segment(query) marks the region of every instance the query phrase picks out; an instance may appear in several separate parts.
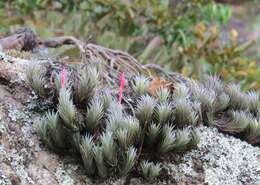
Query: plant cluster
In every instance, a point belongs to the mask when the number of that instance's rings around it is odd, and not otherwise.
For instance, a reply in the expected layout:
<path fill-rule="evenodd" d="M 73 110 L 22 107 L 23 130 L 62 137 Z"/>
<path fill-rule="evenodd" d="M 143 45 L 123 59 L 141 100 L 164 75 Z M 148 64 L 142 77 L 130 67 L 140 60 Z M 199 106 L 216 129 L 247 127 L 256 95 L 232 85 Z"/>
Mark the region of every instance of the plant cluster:
<path fill-rule="evenodd" d="M 215 126 L 222 131 L 243 139 L 254 145 L 260 145 L 260 97 L 258 92 L 251 91 L 243 93 L 238 85 L 232 84 L 225 84 L 215 76 L 203 76 L 200 82 L 188 79 L 184 83 L 179 78 L 179 83 L 170 81 L 174 85 L 174 89 L 162 85 L 152 92 L 153 78 L 145 76 L 127 77 L 127 87 L 121 87 L 123 95 L 122 103 L 118 100 L 118 95 L 113 88 L 107 87 L 103 82 L 106 75 L 98 73 L 101 68 L 90 64 L 75 68 L 66 66 L 61 72 L 52 72 L 49 83 L 47 79 L 51 72 L 42 65 L 37 64 L 28 67 L 27 72 L 28 82 L 36 94 L 38 94 L 42 101 L 49 99 L 53 103 L 52 108 L 36 123 L 38 133 L 46 145 L 54 151 L 73 154 L 82 159 L 88 175 L 93 176 L 97 175 L 104 178 L 114 175 L 118 176 L 127 174 L 134 169 L 138 170 L 145 179 L 154 180 L 160 173 L 161 166 L 155 163 L 156 159 L 163 158 L 167 153 L 185 151 L 196 147 L 199 142 L 199 137 L 196 127 L 199 123 Z M 172 79 L 164 76 L 168 81 Z M 166 82 L 162 79 L 159 83 Z"/>
<path fill-rule="evenodd" d="M 35 93 L 37 93 L 42 100 L 51 99 L 53 103 L 53 109 L 46 112 L 36 123 L 37 132 L 45 144 L 51 149 L 59 153 L 63 153 L 72 154 L 82 159 L 86 172 L 90 176 L 98 176 L 104 178 L 111 176 L 120 176 L 129 174 L 133 169 L 137 169 L 146 180 L 154 180 L 159 176 L 161 169 L 160 163 L 155 165 L 156 159 L 162 159 L 165 154 L 173 152 L 182 152 L 196 147 L 199 142 L 199 137 L 196 128 L 199 118 L 198 106 L 191 101 L 182 93 L 188 93 L 188 90 L 184 86 L 179 88 L 179 91 L 173 94 L 166 89 L 159 89 L 156 96 L 149 95 L 148 90 L 148 85 L 151 79 L 141 76 L 133 79 L 129 79 L 129 86 L 125 88 L 124 96 L 127 92 L 128 96 L 124 97 L 122 103 L 117 100 L 117 94 L 115 95 L 112 89 L 105 89 L 102 85 L 102 75 L 100 75 L 96 67 L 89 65 L 76 68 L 66 67 L 59 73 L 53 72 L 50 78 L 51 82 L 47 80 L 49 75 L 48 70 L 34 70 L 46 68 L 42 65 L 37 64 L 37 66 L 29 66 L 27 70 L 27 75 L 28 81 Z M 131 102 L 127 101 L 126 99 L 131 99 Z M 40 75 L 41 80 L 38 79 Z"/>
<path fill-rule="evenodd" d="M 200 111 L 202 115 L 203 121 L 210 125 L 214 125 L 222 131 L 233 135 L 241 138 L 252 144 L 256 145 L 260 145 L 260 97 L 259 92 L 249 91 L 245 93 L 241 91 L 240 86 L 236 84 L 228 84 L 224 85 L 217 77 L 208 76 L 204 76 L 200 83 L 196 82 L 191 82 L 191 97 L 196 101 L 200 103 L 201 107 Z"/>

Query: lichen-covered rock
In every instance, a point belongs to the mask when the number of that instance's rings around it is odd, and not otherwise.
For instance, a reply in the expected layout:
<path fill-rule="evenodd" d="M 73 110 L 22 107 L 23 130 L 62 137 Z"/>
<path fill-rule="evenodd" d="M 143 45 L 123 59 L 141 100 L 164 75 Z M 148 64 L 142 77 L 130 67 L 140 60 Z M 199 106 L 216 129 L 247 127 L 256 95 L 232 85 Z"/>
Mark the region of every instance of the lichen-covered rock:
<path fill-rule="evenodd" d="M 172 181 L 179 183 L 180 182 L 185 182 L 188 184 L 194 184 L 207 183 L 210 185 L 217 185 L 228 184 L 233 185 L 252 184 L 256 184 L 260 183 L 260 175 L 259 171 L 260 157 L 260 147 L 255 147 L 239 139 L 218 132 L 216 128 L 212 128 L 201 126 L 200 128 L 199 126 L 201 142 L 197 149 L 187 153 L 181 158 L 180 163 L 176 165 L 169 163 L 164 163 L 166 169 L 167 169 Z"/>

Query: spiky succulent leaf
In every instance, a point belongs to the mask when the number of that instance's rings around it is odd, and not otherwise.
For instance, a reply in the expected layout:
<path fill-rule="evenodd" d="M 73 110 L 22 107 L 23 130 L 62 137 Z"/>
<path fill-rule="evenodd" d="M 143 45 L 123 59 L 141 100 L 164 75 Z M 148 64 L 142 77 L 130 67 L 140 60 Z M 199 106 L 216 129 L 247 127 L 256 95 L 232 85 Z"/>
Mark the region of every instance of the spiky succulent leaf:
<path fill-rule="evenodd" d="M 90 99 L 94 94 L 99 84 L 99 74 L 96 68 L 92 67 L 85 67 L 85 68 L 81 70 L 80 80 L 78 88 L 78 93 L 80 102 L 82 102 Z"/>
<path fill-rule="evenodd" d="M 170 100 L 170 93 L 168 89 L 166 88 L 159 88 L 159 89 L 156 93 L 157 97 L 160 102 L 165 102 Z"/>
<path fill-rule="evenodd" d="M 156 108 L 156 118 L 159 124 L 162 125 L 166 124 L 170 121 L 173 121 L 174 120 L 173 115 L 173 105 L 172 107 L 171 103 L 167 102 L 161 102 L 163 103 L 159 103 Z"/>
<path fill-rule="evenodd" d="M 230 98 L 227 94 L 223 92 L 224 93 L 222 93 L 219 95 L 214 103 L 214 112 L 217 112 L 225 110 L 228 106 L 229 104 Z"/>
<path fill-rule="evenodd" d="M 154 110 L 156 103 L 154 99 L 151 96 L 147 95 L 143 95 L 145 96 L 141 96 L 141 97 L 137 103 L 137 106 L 136 115 L 140 121 L 141 123 L 145 123 L 147 120 L 147 122 L 151 120 Z"/>
<path fill-rule="evenodd" d="M 61 88 L 59 95 L 58 113 L 64 122 L 65 126 L 70 129 L 74 129 L 73 130 L 77 129 L 76 120 L 76 108 L 71 98 L 71 92 L 69 89 L 65 88 Z"/>
<path fill-rule="evenodd" d="M 137 154 L 137 150 L 133 147 L 129 147 L 129 149 L 127 150 L 125 158 L 124 158 L 122 167 L 121 171 L 121 175 L 127 175 L 131 170 L 135 164 L 135 159 Z"/>
<path fill-rule="evenodd" d="M 158 164 L 154 164 L 153 162 L 149 162 L 145 160 L 143 161 L 142 161 L 140 165 L 141 169 L 141 173 L 144 178 L 148 181 L 151 181 L 155 179 L 159 176 L 161 169 L 160 165 Z"/>
<path fill-rule="evenodd" d="M 46 94 L 45 91 L 44 86 L 46 83 L 46 81 L 44 77 L 45 72 L 45 68 L 42 66 L 38 64 L 30 64 L 26 69 L 26 77 L 29 84 L 32 88 L 35 93 L 40 96 L 44 96 Z"/>
<path fill-rule="evenodd" d="M 46 116 L 44 116 L 36 120 L 35 127 L 36 127 L 36 131 L 37 133 L 45 144 L 52 149 L 56 148 L 54 147 L 56 146 L 53 146 L 53 143 L 51 138 L 48 134 L 49 131 L 48 126 L 47 120 Z"/>
<path fill-rule="evenodd" d="M 154 146 L 154 145 L 158 139 L 159 135 L 161 130 L 160 125 L 159 125 L 152 123 L 153 124 L 149 125 L 147 135 L 145 139 L 147 144 L 150 146 Z"/>
<path fill-rule="evenodd" d="M 192 148 L 196 148 L 199 143 L 200 143 L 200 138 L 198 129 L 194 128 L 196 129 L 192 129 L 191 134 L 191 138 L 189 143 L 189 147 Z"/>
<path fill-rule="evenodd" d="M 125 117 L 123 122 L 120 122 L 123 124 L 120 124 L 120 128 L 122 128 L 127 129 L 127 130 L 129 134 L 129 138 L 131 141 L 138 142 L 139 138 L 140 138 L 140 134 L 141 130 L 140 125 L 138 119 L 134 118 L 136 117 L 131 116 L 127 116 Z"/>
<path fill-rule="evenodd" d="M 173 98 L 176 99 L 183 98 L 181 99 L 189 97 L 189 89 L 183 84 L 178 84 L 178 86 L 177 84 L 173 94 Z"/>
<path fill-rule="evenodd" d="M 52 138 L 55 145 L 60 148 L 64 148 L 65 147 L 64 138 L 65 140 L 64 136 L 63 129 L 59 119 L 58 113 L 56 113 L 52 111 L 45 113 L 46 119 L 46 121 L 48 128 L 50 136 L 48 136 Z"/>
<path fill-rule="evenodd" d="M 116 145 L 113 138 L 113 133 L 111 132 L 106 132 L 101 135 L 101 140 L 104 156 L 106 160 L 110 165 L 114 166 L 117 162 Z"/>
<path fill-rule="evenodd" d="M 246 94 L 246 98 L 248 102 L 248 109 L 252 112 L 256 114 L 257 112 L 260 108 L 260 96 L 259 92 L 250 91 Z"/>
<path fill-rule="evenodd" d="M 218 76 L 214 76 L 204 75 L 202 79 L 202 84 L 203 84 L 205 88 L 209 89 L 214 90 L 216 94 L 221 94 L 219 93 L 223 92 L 224 88 L 223 82 L 220 80 Z"/>
<path fill-rule="evenodd" d="M 179 130 L 177 131 L 175 136 L 175 140 L 173 144 L 173 150 L 178 151 L 183 150 L 187 148 L 190 141 L 190 138 L 189 137 L 190 131 L 186 128 L 182 130 Z"/>
<path fill-rule="evenodd" d="M 126 149 L 132 145 L 133 145 L 133 137 L 132 137 L 127 129 L 123 129 L 121 128 L 116 131 L 116 135 L 118 142 L 119 146 L 123 148 L 124 149 Z"/>
<path fill-rule="evenodd" d="M 145 94 L 147 92 L 149 84 L 149 79 L 143 76 L 137 76 L 134 81 L 133 88 L 134 91 L 137 96 L 141 96 Z"/>
<path fill-rule="evenodd" d="M 172 150 L 173 149 L 173 145 L 175 140 L 175 134 L 173 130 L 173 127 L 169 125 L 165 125 L 162 130 L 162 136 L 161 141 L 158 147 L 158 151 L 161 153 L 166 153 Z"/>
<path fill-rule="evenodd" d="M 106 90 L 104 92 L 103 90 L 100 96 L 100 100 L 102 101 L 103 107 L 104 112 L 106 112 L 112 103 L 113 102 L 113 98 L 109 92 L 110 91 Z"/>
<path fill-rule="evenodd" d="M 238 133 L 244 131 L 248 126 L 252 118 L 253 117 L 249 114 L 245 112 L 240 110 L 239 111 L 235 110 L 237 111 L 232 110 L 230 114 L 231 118 L 231 121 L 226 125 L 227 126 L 223 129 L 230 132 L 236 132 Z"/>
<path fill-rule="evenodd" d="M 102 102 L 99 99 L 95 98 L 97 99 L 92 99 L 92 100 L 89 106 L 88 107 L 86 115 L 86 126 L 88 130 L 93 132 L 97 127 L 99 125 L 102 118 L 104 114 L 103 110 L 103 106 Z"/>
<path fill-rule="evenodd" d="M 84 165 L 85 168 L 88 175 L 93 175 L 95 172 L 94 157 L 93 148 L 94 146 L 93 137 L 89 135 L 86 135 L 82 140 L 81 144 L 80 145 L 80 152 Z"/>
<path fill-rule="evenodd" d="M 180 99 L 175 100 L 175 108 L 174 112 L 175 120 L 176 125 L 181 128 L 188 125 L 193 124 L 193 125 L 197 123 L 198 117 L 197 113 L 193 110 L 192 105 L 187 99 L 180 98 Z"/>
<path fill-rule="evenodd" d="M 247 98 L 245 94 L 241 92 L 240 87 L 239 85 L 235 84 L 230 84 L 225 88 L 225 92 L 229 95 L 230 99 L 230 104 L 229 104 L 231 108 L 238 109 L 246 109 L 248 107 Z"/>
<path fill-rule="evenodd" d="M 252 119 L 254 120 L 251 120 L 249 124 L 248 129 L 246 136 L 247 141 L 253 144 L 259 144 L 260 142 L 260 122 L 259 118 L 258 120 L 256 119 Z"/>
<path fill-rule="evenodd" d="M 207 89 L 200 85 L 196 84 L 197 85 L 193 85 L 192 89 L 193 99 L 201 103 L 202 112 L 208 112 L 213 110 L 213 104 L 216 98 L 216 95 L 214 91 L 210 89 Z"/>
<path fill-rule="evenodd" d="M 141 169 L 141 173 L 143 177 L 147 180 L 149 180 L 149 174 L 151 163 L 149 161 L 145 160 L 141 161 L 140 165 Z"/>
<path fill-rule="evenodd" d="M 124 121 L 123 112 L 123 110 L 122 105 L 114 102 L 112 102 L 112 104 L 110 106 L 106 115 L 107 115 L 106 125 L 107 127 L 107 131 L 115 132 L 120 126 Z"/>
<path fill-rule="evenodd" d="M 162 167 L 161 169 L 160 164 L 156 164 L 152 163 L 150 167 L 149 174 L 149 180 L 153 180 L 157 178 L 160 174 Z"/>
<path fill-rule="evenodd" d="M 103 150 L 102 146 L 96 146 L 96 144 L 93 148 L 94 157 L 96 164 L 96 166 L 98 170 L 98 175 L 103 178 L 106 178 L 108 175 L 108 170 L 105 164 L 103 152 Z"/>

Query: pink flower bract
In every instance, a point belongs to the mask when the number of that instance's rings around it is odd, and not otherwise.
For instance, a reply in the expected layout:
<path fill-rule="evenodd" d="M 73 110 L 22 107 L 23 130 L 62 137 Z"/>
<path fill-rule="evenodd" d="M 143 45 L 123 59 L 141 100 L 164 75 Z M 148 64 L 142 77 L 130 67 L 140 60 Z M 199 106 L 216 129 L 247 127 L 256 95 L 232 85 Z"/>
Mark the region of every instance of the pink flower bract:
<path fill-rule="evenodd" d="M 120 76 L 120 84 L 119 95 L 118 102 L 121 104 L 122 99 L 123 95 L 123 93 L 126 81 L 124 73 L 121 73 Z"/>
<path fill-rule="evenodd" d="M 67 71 L 64 67 L 60 74 L 60 79 L 62 81 L 60 81 L 62 89 L 64 87 L 67 76 Z"/>

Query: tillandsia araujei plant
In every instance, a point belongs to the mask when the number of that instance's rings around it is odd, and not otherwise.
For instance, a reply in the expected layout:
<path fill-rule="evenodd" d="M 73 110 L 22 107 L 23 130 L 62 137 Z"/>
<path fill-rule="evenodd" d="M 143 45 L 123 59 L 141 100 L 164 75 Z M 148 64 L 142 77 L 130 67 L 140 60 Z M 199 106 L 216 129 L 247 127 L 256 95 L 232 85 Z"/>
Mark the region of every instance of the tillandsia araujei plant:
<path fill-rule="evenodd" d="M 103 91 L 102 87 L 95 86 L 94 91 L 101 93 L 95 94 L 86 101 L 86 106 L 78 106 L 74 100 L 78 99 L 72 91 L 80 81 L 72 83 L 68 83 L 70 87 L 64 85 L 60 90 L 57 107 L 43 116 L 37 124 L 37 130 L 40 136 L 46 145 L 55 151 L 59 151 L 76 152 L 81 156 L 84 165 L 86 169 L 87 174 L 91 176 L 96 175 L 106 178 L 112 175 L 126 175 L 132 170 L 140 165 L 140 172 L 143 177 L 148 180 L 153 180 L 159 176 L 161 168 L 159 164 L 146 161 L 152 159 L 152 156 L 145 158 L 140 157 L 141 153 L 149 152 L 150 154 L 160 158 L 170 152 L 184 151 L 196 147 L 199 142 L 199 135 L 195 127 L 201 121 L 216 126 L 222 131 L 233 134 L 242 138 L 253 144 L 259 144 L 260 139 L 259 126 L 259 94 L 254 92 L 243 93 L 233 84 L 224 85 L 217 77 L 205 76 L 201 82 L 190 81 L 188 87 L 181 85 L 172 93 L 168 92 L 168 89 L 159 88 L 156 96 L 150 96 L 146 84 L 151 82 L 149 78 L 137 77 L 133 79 L 131 91 L 129 98 L 133 97 L 131 105 L 117 102 L 117 97 L 113 95 L 112 91 Z M 136 89 L 144 89 L 142 94 Z M 73 151 L 68 147 L 72 145 Z M 139 160 L 144 160 L 140 164 Z M 67 76 L 69 82 L 70 76 Z"/>
<path fill-rule="evenodd" d="M 259 93 L 251 91 L 246 93 L 241 92 L 238 86 L 221 82 L 217 76 L 203 76 L 200 81 L 195 81 L 174 73 L 161 72 L 154 76 L 149 75 L 149 69 L 145 66 L 140 65 L 132 56 L 120 51 L 116 51 L 91 44 L 85 44 L 82 51 L 83 63 L 76 67 L 57 63 L 55 67 L 50 65 L 36 64 L 37 69 L 45 68 L 46 73 L 42 73 L 42 80 L 38 81 L 27 79 L 33 90 L 37 93 L 37 88 L 43 86 L 43 93 L 39 94 L 39 100 L 44 101 L 48 99 L 53 100 L 53 109 L 46 113 L 37 123 L 37 130 L 43 141 L 53 150 L 76 154 L 81 157 L 88 175 L 93 176 L 97 175 L 104 178 L 129 174 L 133 170 L 139 170 L 145 179 L 154 179 L 160 175 L 161 166 L 155 163 L 157 158 L 162 158 L 172 152 L 183 152 L 196 147 L 199 142 L 199 136 L 196 126 L 200 123 L 218 127 L 221 131 L 235 135 L 255 145 L 259 145 L 259 106 Z M 33 78 L 38 71 L 28 67 L 27 76 Z M 55 78 L 51 78 L 53 73 L 58 74 L 60 83 L 59 88 L 54 85 Z M 80 41 L 75 44 L 82 44 Z M 67 38 L 63 41 L 67 43 Z"/>
<path fill-rule="evenodd" d="M 45 81 L 43 92 L 40 96 L 43 100 L 48 97 L 54 99 L 53 110 L 48 111 L 36 124 L 37 132 L 47 146 L 53 150 L 59 152 L 77 153 L 81 158 L 86 169 L 86 173 L 91 176 L 96 175 L 105 178 L 112 176 L 128 175 L 133 169 L 138 168 L 140 160 L 151 160 L 155 156 L 162 159 L 165 154 L 171 152 L 179 152 L 195 148 L 199 141 L 199 137 L 196 128 L 198 120 L 198 111 L 194 108 L 192 102 L 186 101 L 186 97 L 179 95 L 172 96 L 170 92 L 166 89 L 158 89 L 158 96 L 153 96 L 149 95 L 147 84 L 152 80 L 148 77 L 136 77 L 128 80 L 122 75 L 120 79 L 122 91 L 114 94 L 113 89 L 105 89 L 102 85 L 102 78 L 97 71 L 97 68 L 89 65 L 78 68 L 61 68 L 61 72 L 57 74 L 56 79 L 59 79 L 60 83 L 58 90 L 56 83 Z M 161 168 L 159 164 L 149 163 L 141 163 L 143 177 L 148 180 L 153 180 L 160 175 Z M 36 86 L 34 81 L 28 80 L 31 86 L 36 93 L 42 91 L 37 91 L 38 87 L 42 85 L 41 81 Z M 37 74 L 30 68 L 26 72 L 32 77 Z M 147 159 L 143 159 L 143 153 L 152 153 Z M 179 99 L 187 104 L 183 106 L 175 101 Z M 45 78 L 55 82 L 55 79 L 47 78 L 50 73 L 46 73 Z M 147 165 L 150 166 L 146 175 L 144 171 Z M 37 70 L 45 67 L 37 64 Z M 120 101 L 120 94 L 121 92 L 124 98 Z M 127 102 L 126 98 L 131 99 L 131 102 Z M 129 84 L 122 83 L 123 80 Z M 127 97 L 125 93 L 129 94 Z"/>
<path fill-rule="evenodd" d="M 241 138 L 247 141 L 252 144 L 256 145 L 260 144 L 259 130 L 260 120 L 260 97 L 259 92 L 253 91 L 249 91 L 245 93 L 241 91 L 240 86 L 236 84 L 224 84 L 215 76 L 204 76 L 200 83 L 196 82 L 191 83 L 192 98 L 197 101 L 201 104 L 201 111 L 203 120 L 207 121 L 208 123 L 217 127 L 222 131 L 233 135 Z M 198 85 L 202 87 L 198 88 Z"/>

